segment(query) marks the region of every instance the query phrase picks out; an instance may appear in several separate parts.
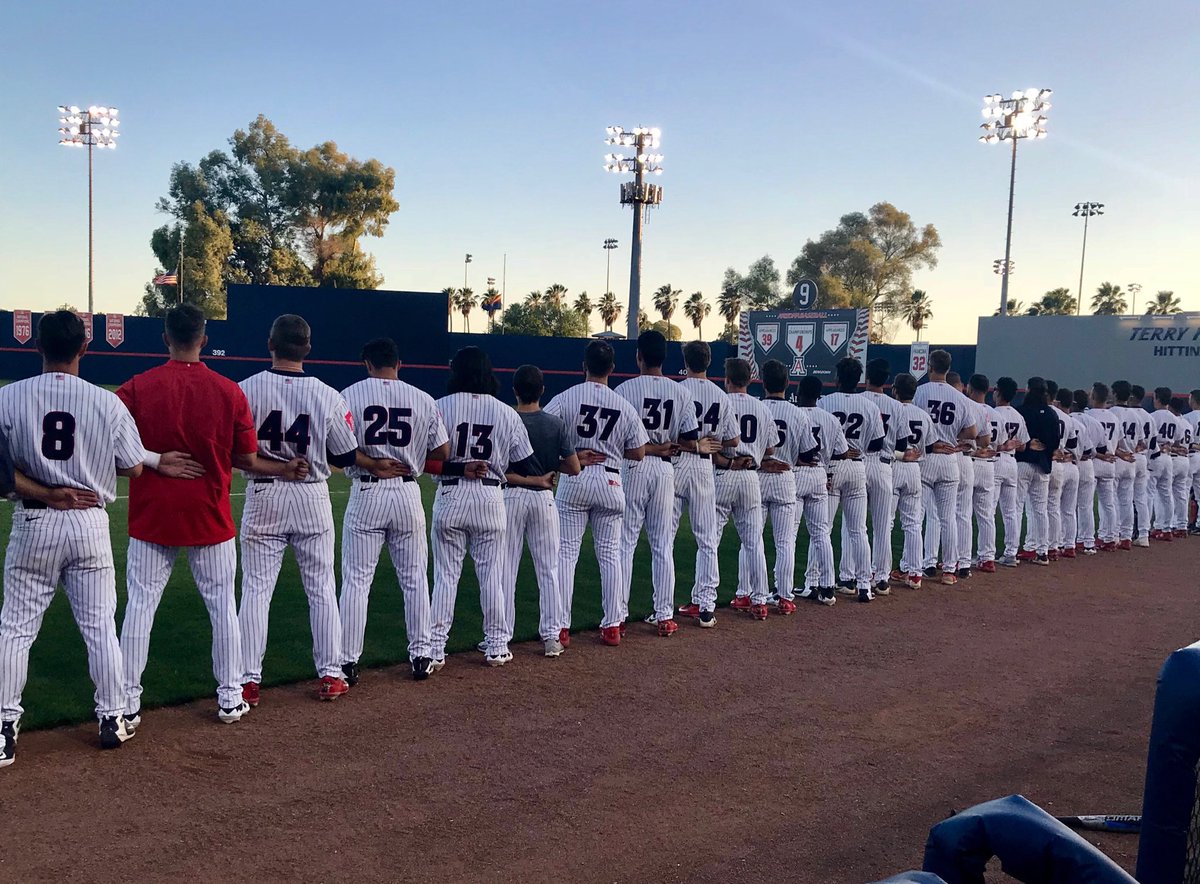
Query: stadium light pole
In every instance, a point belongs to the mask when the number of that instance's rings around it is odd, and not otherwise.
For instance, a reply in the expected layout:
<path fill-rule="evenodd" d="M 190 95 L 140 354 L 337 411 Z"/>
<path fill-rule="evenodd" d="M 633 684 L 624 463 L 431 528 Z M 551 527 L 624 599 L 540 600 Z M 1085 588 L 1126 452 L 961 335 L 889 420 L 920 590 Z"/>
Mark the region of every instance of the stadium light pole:
<path fill-rule="evenodd" d="M 634 172 L 634 182 L 623 182 L 621 186 L 621 204 L 632 206 L 634 213 L 631 252 L 630 284 L 627 323 L 627 338 L 634 339 L 638 334 L 638 315 L 640 311 L 640 286 L 643 224 L 646 207 L 660 204 L 662 199 L 662 186 L 644 183 L 646 174 L 662 174 L 662 155 L 648 153 L 659 146 L 661 133 L 657 128 L 638 127 L 630 131 L 618 126 L 611 126 L 606 129 L 606 144 L 635 148 L 635 155 L 628 157 L 614 153 L 606 155 L 605 170 L 620 174 Z"/>
<path fill-rule="evenodd" d="M 606 278 L 605 295 L 610 291 L 611 261 L 611 252 L 618 247 L 618 241 L 614 238 L 606 238 L 603 243 L 603 247 L 606 252 Z"/>
<path fill-rule="evenodd" d="M 1086 246 L 1089 217 L 1103 215 L 1104 204 L 1093 202 L 1080 202 L 1074 206 L 1073 216 L 1078 217 L 1082 216 L 1085 220 L 1081 256 L 1081 261 L 1078 294 L 1077 299 L 1077 315 L 1080 315 L 1082 299 L 1082 287 L 1086 254 Z"/>
<path fill-rule="evenodd" d="M 1135 316 L 1137 315 L 1136 306 L 1137 297 L 1142 287 L 1141 284 L 1135 282 L 1127 285 L 1127 289 L 1130 293 L 1132 297 L 1131 304 L 1131 315 Z"/>
<path fill-rule="evenodd" d="M 88 313 L 94 312 L 94 248 L 93 193 L 93 149 L 116 149 L 116 139 L 121 135 L 117 130 L 120 124 L 117 107 L 91 106 L 83 110 L 77 106 L 59 105 L 58 110 L 60 114 L 59 144 L 71 147 L 87 148 L 88 160 Z"/>
<path fill-rule="evenodd" d="M 985 144 L 1008 140 L 1012 142 L 1010 181 L 1004 262 L 1009 263 L 1011 256 L 1011 246 L 1017 148 L 1019 140 L 1032 137 L 1038 139 L 1046 137 L 1046 113 L 1051 107 L 1049 101 L 1052 89 L 1030 89 L 1013 92 L 1011 99 L 1003 99 L 999 94 L 985 95 L 982 112 L 986 121 L 981 126 L 985 133 L 978 139 Z M 1008 284 L 1008 272 L 1001 275 L 1001 295 L 1000 316 L 1007 316 Z"/>
<path fill-rule="evenodd" d="M 468 287 L 468 266 L 472 261 L 472 253 L 466 253 L 464 263 L 464 289 Z"/>

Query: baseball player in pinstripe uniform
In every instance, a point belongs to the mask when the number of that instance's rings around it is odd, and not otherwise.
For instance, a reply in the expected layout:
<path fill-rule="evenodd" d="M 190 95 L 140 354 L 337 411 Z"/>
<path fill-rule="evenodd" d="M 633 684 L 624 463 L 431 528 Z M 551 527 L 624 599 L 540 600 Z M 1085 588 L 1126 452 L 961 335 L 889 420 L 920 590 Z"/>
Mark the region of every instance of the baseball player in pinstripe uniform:
<path fill-rule="evenodd" d="M 434 502 L 433 517 L 434 587 L 432 605 L 432 654 L 434 671 L 442 669 L 464 559 L 469 549 L 479 584 L 483 617 L 485 663 L 492 667 L 502 666 L 514 659 L 508 647 L 505 583 L 507 569 L 505 536 L 507 520 L 501 486 L 509 470 L 525 476 L 543 475 L 544 471 L 534 458 L 528 432 L 515 412 L 495 397 L 498 387 L 488 355 L 476 346 L 460 349 L 451 360 L 447 393 L 436 405 L 450 434 L 450 464 L 480 461 L 488 464 L 487 476 L 480 479 L 442 475 Z"/>
<path fill-rule="evenodd" d="M 1132 549 L 1136 513 L 1135 502 L 1135 489 L 1137 478 L 1137 454 L 1145 451 L 1146 443 L 1142 430 L 1143 424 L 1137 411 L 1128 407 L 1128 401 L 1132 393 L 1132 386 L 1128 381 L 1117 380 L 1111 386 L 1114 404 L 1111 409 L 1118 421 L 1118 431 L 1125 439 L 1123 451 L 1127 454 L 1119 458 L 1115 465 L 1115 490 L 1118 521 L 1118 547 L 1127 551 Z"/>
<path fill-rule="evenodd" d="M 1061 388 L 1057 391 L 1055 404 L 1060 425 L 1062 477 L 1060 499 L 1060 529 L 1057 542 L 1060 558 L 1072 559 L 1078 557 L 1075 545 L 1078 532 L 1079 457 L 1081 453 L 1080 426 L 1070 413 L 1073 397 L 1072 390 Z"/>
<path fill-rule="evenodd" d="M 838 390 L 821 398 L 818 407 L 834 415 L 840 421 L 850 451 L 849 455 L 835 463 L 830 488 L 831 520 L 840 505 L 843 511 L 841 529 L 842 553 L 839 569 L 839 589 L 845 594 L 857 594 L 859 602 L 869 602 L 874 598 L 871 551 L 866 529 L 867 487 L 864 457 L 878 458 L 886 437 L 880 412 L 873 402 L 855 392 L 862 373 L 862 364 L 856 359 L 847 356 L 836 363 Z"/>
<path fill-rule="evenodd" d="M 1061 539 L 1063 531 L 1063 510 L 1064 506 L 1063 493 L 1066 480 L 1066 464 L 1070 459 L 1069 448 L 1077 447 L 1077 439 L 1071 440 L 1076 426 L 1057 408 L 1056 401 L 1058 386 L 1056 382 L 1047 379 L 1047 403 L 1056 423 L 1060 447 L 1051 454 L 1051 472 L 1048 486 L 1047 507 L 1048 536 L 1047 541 L 1049 561 L 1060 560 Z M 1075 507 L 1077 501 L 1071 500 L 1071 507 Z"/>
<path fill-rule="evenodd" d="M 974 452 L 981 441 L 980 436 L 985 434 L 987 427 L 986 419 L 976 405 L 966 394 L 966 388 L 959 374 L 952 371 L 947 373 L 947 382 L 968 400 L 976 431 L 976 437 L 960 446 L 958 495 L 956 513 L 957 546 L 959 554 L 956 573 L 959 580 L 969 579 L 972 575 L 971 568 L 973 540 L 972 529 L 972 519 L 975 478 L 974 473 L 975 463 Z"/>
<path fill-rule="evenodd" d="M 1019 566 L 1018 552 L 1020 547 L 1022 502 L 1019 496 L 1019 474 L 1015 453 L 1024 449 L 1030 440 L 1024 417 L 1012 404 L 1018 385 L 1013 378 L 1005 376 L 997 380 L 994 393 L 995 409 L 998 425 L 994 443 L 999 453 L 994 468 L 996 509 L 1000 512 L 1004 530 L 1004 550 L 998 564 L 1011 568 Z M 991 517 L 995 521 L 995 509 Z"/>
<path fill-rule="evenodd" d="M 128 702 L 125 718 L 130 727 L 141 723 L 142 676 L 146 666 L 154 618 L 180 547 L 185 548 L 195 584 L 208 610 L 212 628 L 213 671 L 218 685 L 218 719 L 225 723 L 237 722 L 250 708 L 242 698 L 241 635 L 238 627 L 235 582 L 237 566 L 236 534 L 230 506 L 230 487 L 233 467 L 294 480 L 307 475 L 308 463 L 299 457 L 287 462 L 258 456 L 255 425 L 245 396 L 237 384 L 208 369 L 199 357 L 207 343 L 205 316 L 195 305 L 180 305 L 166 312 L 164 340 L 171 358 L 166 364 L 133 377 L 116 391 L 134 418 L 145 443 L 155 449 L 187 449 L 196 459 L 197 482 L 184 482 L 149 471 L 130 481 L 129 541 L 126 576 L 128 597 L 121 634 Z"/>
<path fill-rule="evenodd" d="M 1129 403 L 1130 412 L 1134 415 L 1140 426 L 1140 433 L 1143 443 L 1140 450 L 1135 452 L 1135 465 L 1136 469 L 1134 487 L 1135 535 L 1133 545 L 1144 548 L 1149 547 L 1150 513 L 1149 478 L 1149 462 L 1151 450 L 1154 445 L 1154 433 L 1150 413 L 1144 407 L 1146 392 L 1141 385 L 1132 385 Z"/>
<path fill-rule="evenodd" d="M 1116 464 L 1125 448 L 1125 439 L 1119 431 L 1119 419 L 1109 406 L 1109 387 L 1097 381 L 1093 386 L 1088 414 L 1099 423 L 1104 433 L 1104 444 L 1097 449 L 1094 471 L 1096 480 L 1099 518 L 1097 550 L 1110 551 L 1117 549 L 1119 520 L 1116 503 Z"/>
<path fill-rule="evenodd" d="M 800 466 L 796 474 L 798 502 L 801 506 L 809 535 L 808 565 L 805 588 L 799 595 L 831 607 L 836 601 L 834 559 L 831 539 L 832 515 L 828 491 L 835 463 L 848 455 L 849 447 L 838 419 L 817 405 L 824 389 L 820 378 L 809 374 L 798 381 L 798 405 L 809 421 L 814 437 L 820 446 L 817 470 L 807 472 Z"/>
<path fill-rule="evenodd" d="M 763 404 L 772 415 L 778 433 L 773 453 L 765 459 L 760 470 L 760 482 L 765 519 L 770 519 L 775 547 L 774 576 L 775 589 L 769 602 L 783 615 L 795 612 L 795 605 L 793 601 L 797 529 L 798 482 L 802 481 L 797 473 L 805 470 L 823 480 L 825 472 L 817 467 L 819 445 L 812 431 L 812 426 L 804 412 L 784 398 L 790 381 L 786 366 L 777 360 L 767 360 L 761 368 L 761 377 L 766 395 Z"/>
<path fill-rule="evenodd" d="M 663 376 L 662 365 L 666 356 L 666 339 L 660 332 L 649 330 L 638 336 L 636 357 L 640 375 L 616 386 L 615 392 L 626 400 L 641 419 L 649 438 L 642 461 L 626 461 L 623 470 L 625 505 L 622 534 L 621 559 L 625 567 L 623 582 L 624 603 L 627 610 L 631 587 L 633 562 L 639 536 L 644 525 L 652 553 L 653 613 L 646 621 L 656 625 L 659 636 L 668 637 L 679 629 L 674 617 L 675 572 L 674 559 L 674 515 L 675 503 L 673 458 L 684 450 L 695 450 L 699 432 L 694 403 L 683 386 Z"/>
<path fill-rule="evenodd" d="M 1079 443 L 1081 452 L 1079 466 L 1079 486 L 1077 492 L 1076 523 L 1076 553 L 1091 557 L 1096 554 L 1096 520 L 1095 516 L 1096 490 L 1095 467 L 1102 448 L 1107 448 L 1103 427 L 1087 412 L 1090 401 L 1088 391 L 1074 390 L 1072 398 L 1072 416 L 1079 429 Z"/>
<path fill-rule="evenodd" d="M 585 381 L 556 396 L 544 410 L 564 421 L 572 447 L 581 454 L 582 471 L 576 476 L 565 476 L 559 481 L 556 499 L 559 514 L 561 551 L 559 573 L 566 610 L 563 628 L 569 628 L 578 560 L 584 532 L 590 523 L 601 578 L 602 606 L 601 639 L 605 645 L 618 646 L 625 632 L 624 573 L 620 545 L 625 505 L 620 466 L 623 461 L 643 459 L 648 437 L 641 421 L 625 399 L 607 386 L 615 361 L 612 346 L 600 340 L 587 344 L 584 361 Z"/>
<path fill-rule="evenodd" d="M 873 402 L 879 410 L 885 436 L 882 449 L 876 454 L 869 452 L 865 455 L 865 468 L 867 483 L 867 494 L 872 526 L 871 546 L 874 590 L 876 594 L 888 595 L 893 556 L 891 532 L 894 519 L 894 503 L 893 472 L 901 419 L 902 405 L 883 391 L 891 371 L 887 359 L 872 359 L 866 366 L 866 389 L 861 395 Z"/>
<path fill-rule="evenodd" d="M 1024 450 L 1016 453 L 1018 465 L 1018 495 L 1026 504 L 1026 534 L 1022 551 L 1018 554 L 1018 558 L 1040 566 L 1049 566 L 1050 534 L 1048 500 L 1054 453 L 1059 449 L 1058 422 L 1047 400 L 1047 385 L 1043 378 L 1036 376 L 1028 380 L 1024 399 L 1020 411 L 1025 420 L 1031 440 Z"/>
<path fill-rule="evenodd" d="M 427 466 L 439 471 L 450 452 L 447 431 L 432 397 L 398 378 L 399 354 L 394 340 L 380 337 L 367 343 L 360 354 L 368 376 L 341 392 L 352 416 L 359 451 L 372 459 L 404 466 L 403 474 L 384 478 L 357 464 L 344 468 L 353 483 L 343 522 L 341 563 L 342 583 L 339 604 L 344 678 L 351 688 L 360 680 L 359 659 L 363 651 L 369 595 L 382 547 L 386 544 L 403 595 L 409 661 L 414 680 L 423 680 L 432 672 L 430 595 L 428 581 L 428 551 L 426 519 L 417 479 Z"/>
<path fill-rule="evenodd" d="M 560 551 L 560 524 L 553 493 L 556 474 L 577 475 L 581 468 L 562 420 L 543 411 L 539 403 L 545 387 L 542 372 L 534 365 L 522 365 L 514 373 L 513 388 L 517 401 L 517 412 L 529 435 L 533 453 L 544 473 L 528 477 L 509 471 L 504 496 L 507 519 L 507 538 L 505 592 L 506 606 L 506 640 L 512 640 L 515 623 L 515 593 L 522 548 L 527 542 L 533 562 L 539 589 L 540 617 L 539 630 L 546 657 L 559 657 L 569 645 L 570 633 L 567 627 L 566 607 L 558 574 Z"/>
<path fill-rule="evenodd" d="M 727 395 L 723 389 L 706 377 L 711 361 L 711 349 L 706 342 L 692 341 L 682 347 L 686 375 L 680 382 L 694 403 L 700 434 L 695 452 L 681 451 L 675 462 L 675 500 L 672 529 L 673 536 L 677 533 L 684 505 L 688 508 L 689 520 L 697 545 L 695 576 L 690 603 L 679 607 L 677 613 L 698 620 L 701 627 L 709 628 L 716 625 L 715 610 L 719 580 L 718 549 L 720 534 L 716 519 L 715 480 L 712 457 L 726 447 L 732 448 L 737 444 L 738 430 Z"/>
<path fill-rule="evenodd" d="M 977 556 L 970 557 L 971 565 L 982 573 L 995 573 L 996 537 L 996 484 L 995 463 L 998 456 L 998 447 L 1000 416 L 985 401 L 989 386 L 989 379 L 981 374 L 974 374 L 969 380 L 965 392 L 969 399 L 973 402 L 981 417 L 983 430 L 977 436 L 975 448 L 967 455 L 973 459 L 974 479 L 972 506 L 977 528 Z"/>
<path fill-rule="evenodd" d="M 929 358 L 929 382 L 918 387 L 912 403 L 930 414 L 934 435 L 921 462 L 924 507 L 926 519 L 925 554 L 925 577 L 937 576 L 937 539 L 940 534 L 943 585 L 955 585 L 958 581 L 956 565 L 959 559 L 958 534 L 956 530 L 960 453 L 976 434 L 976 423 L 971 402 L 946 382 L 951 363 L 950 353 L 939 349 L 931 352 Z"/>
<path fill-rule="evenodd" d="M 739 443 L 713 456 L 717 472 L 715 482 L 717 521 L 721 531 L 732 516 L 740 541 L 738 591 L 730 606 L 732 610 L 749 612 L 755 620 L 766 620 L 768 612 L 769 589 L 763 535 L 763 509 L 758 471 L 766 456 L 772 452 L 776 434 L 771 412 L 758 400 L 748 395 L 747 389 L 752 376 L 749 361 L 732 357 L 725 362 L 725 385 L 739 430 Z"/>
<path fill-rule="evenodd" d="M 334 525 L 327 483 L 332 466 L 344 468 L 355 464 L 359 455 L 351 413 L 340 393 L 303 371 L 303 361 L 311 349 L 311 329 L 303 317 L 285 313 L 274 320 L 268 341 L 273 366 L 240 382 L 257 426 L 258 453 L 262 458 L 288 461 L 301 456 L 310 464 L 304 481 L 284 483 L 273 476 L 247 471 L 247 498 L 241 522 L 242 584 L 239 623 L 242 638 L 243 698 L 252 708 L 260 703 L 263 659 L 266 651 L 269 608 L 287 546 L 294 550 L 309 606 L 315 666 L 320 682 L 316 696 L 322 700 L 335 700 L 349 690 L 342 671 L 341 628 L 334 572 Z"/>
<path fill-rule="evenodd" d="M 1172 395 L 1169 387 L 1158 387 L 1153 391 L 1155 409 L 1151 415 L 1152 428 L 1154 437 L 1148 468 L 1151 488 L 1151 516 L 1153 527 L 1149 535 L 1152 540 L 1169 541 L 1173 539 L 1173 459 L 1170 454 L 1179 428 L 1169 410 L 1169 403 Z"/>
<path fill-rule="evenodd" d="M 1200 506 L 1200 389 L 1193 389 L 1189 395 L 1189 401 L 1190 411 L 1184 416 L 1191 426 L 1191 444 L 1189 454 L 1189 466 L 1191 473 L 1191 485 L 1193 498 Z M 1200 532 L 1195 522 L 1189 525 L 1189 533 L 1194 535 Z"/>
<path fill-rule="evenodd" d="M 889 516 L 889 524 L 893 523 L 898 510 L 904 537 L 904 544 L 899 569 L 891 572 L 889 581 L 914 589 L 920 589 L 922 585 L 923 540 L 922 531 L 923 510 L 921 472 L 920 462 L 925 455 L 926 446 L 931 444 L 933 429 L 929 415 L 911 403 L 917 388 L 916 378 L 907 372 L 896 376 L 893 383 L 893 392 L 901 405 L 896 443 L 896 458 L 893 463 L 893 502 Z"/>
<path fill-rule="evenodd" d="M 83 323 L 75 314 L 65 310 L 44 314 L 38 324 L 36 343 L 43 360 L 43 374 L 0 388 L 0 435 L 6 440 L 13 463 L 15 491 L 22 498 L 16 506 L 5 558 L 3 603 L 0 609 L 0 767 L 14 762 L 31 646 L 61 578 L 86 647 L 99 721 L 101 748 L 112 749 L 134 735 L 123 719 L 126 703 L 121 652 L 114 621 L 117 598 L 108 517 L 103 505 L 116 499 L 116 475 L 138 476 L 146 456 L 132 416 L 115 395 L 78 378 L 79 361 L 87 348 Z"/>
<path fill-rule="evenodd" d="M 1178 428 L 1172 453 L 1173 467 L 1173 480 L 1172 487 L 1174 507 L 1172 525 L 1174 538 L 1187 538 L 1189 496 L 1192 485 L 1189 455 L 1192 444 L 1192 424 L 1181 415 L 1186 403 L 1183 397 L 1173 396 L 1170 403 L 1170 409 Z"/>

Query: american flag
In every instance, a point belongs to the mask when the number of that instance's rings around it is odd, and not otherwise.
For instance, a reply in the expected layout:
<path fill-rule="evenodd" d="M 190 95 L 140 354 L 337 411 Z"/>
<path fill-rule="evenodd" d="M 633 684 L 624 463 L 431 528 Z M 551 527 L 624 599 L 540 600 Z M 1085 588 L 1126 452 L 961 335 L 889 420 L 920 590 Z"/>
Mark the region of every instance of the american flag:
<path fill-rule="evenodd" d="M 151 283 L 156 286 L 173 285 L 178 285 L 178 270 L 170 272 L 165 272 L 154 277 Z"/>

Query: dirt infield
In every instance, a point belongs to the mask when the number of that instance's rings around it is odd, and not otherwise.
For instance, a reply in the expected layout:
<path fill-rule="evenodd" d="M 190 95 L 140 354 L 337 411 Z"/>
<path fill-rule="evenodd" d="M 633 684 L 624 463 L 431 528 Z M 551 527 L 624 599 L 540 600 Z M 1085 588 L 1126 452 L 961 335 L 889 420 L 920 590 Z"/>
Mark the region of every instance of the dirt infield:
<path fill-rule="evenodd" d="M 115 753 L 98 753 L 92 726 L 23 735 L 16 766 L 0 772 L 6 814 L 0 873 L 4 878 L 155 879 L 183 877 L 333 880 L 649 880 L 864 882 L 920 864 L 927 828 L 955 808 L 1018 791 L 1055 813 L 1138 812 L 1156 672 L 1168 652 L 1197 638 L 1200 539 L 979 577 L 956 589 L 901 590 L 868 606 L 841 601 L 832 610 L 804 603 L 796 616 L 757 623 L 723 611 L 716 630 L 687 627 L 667 641 L 637 623 L 620 649 L 602 647 L 593 632 L 577 635 L 567 656 L 548 661 L 526 644 L 504 670 L 487 670 L 478 654 L 458 655 L 428 683 L 412 683 L 404 669 L 370 671 L 350 696 L 332 705 L 310 700 L 309 685 L 266 691 L 261 707 L 238 726 L 220 726 L 209 702 L 148 713 L 136 739 Z M 1136 838 L 1109 835 L 1096 842 L 1129 869 L 1136 854 Z"/>

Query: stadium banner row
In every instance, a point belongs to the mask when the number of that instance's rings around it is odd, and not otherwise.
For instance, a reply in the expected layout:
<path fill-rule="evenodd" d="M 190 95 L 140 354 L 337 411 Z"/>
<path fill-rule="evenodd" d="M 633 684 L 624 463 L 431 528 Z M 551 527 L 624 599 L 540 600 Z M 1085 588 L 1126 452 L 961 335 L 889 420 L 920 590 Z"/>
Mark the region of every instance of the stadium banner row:
<path fill-rule="evenodd" d="M 841 359 L 848 356 L 865 365 L 871 312 L 865 309 L 810 311 L 784 309 L 768 311 L 750 311 L 742 314 L 738 338 L 739 356 L 751 362 L 755 379 L 766 360 L 777 359 L 787 367 L 792 378 L 814 374 L 827 384 L 835 382 L 835 365 Z"/>

